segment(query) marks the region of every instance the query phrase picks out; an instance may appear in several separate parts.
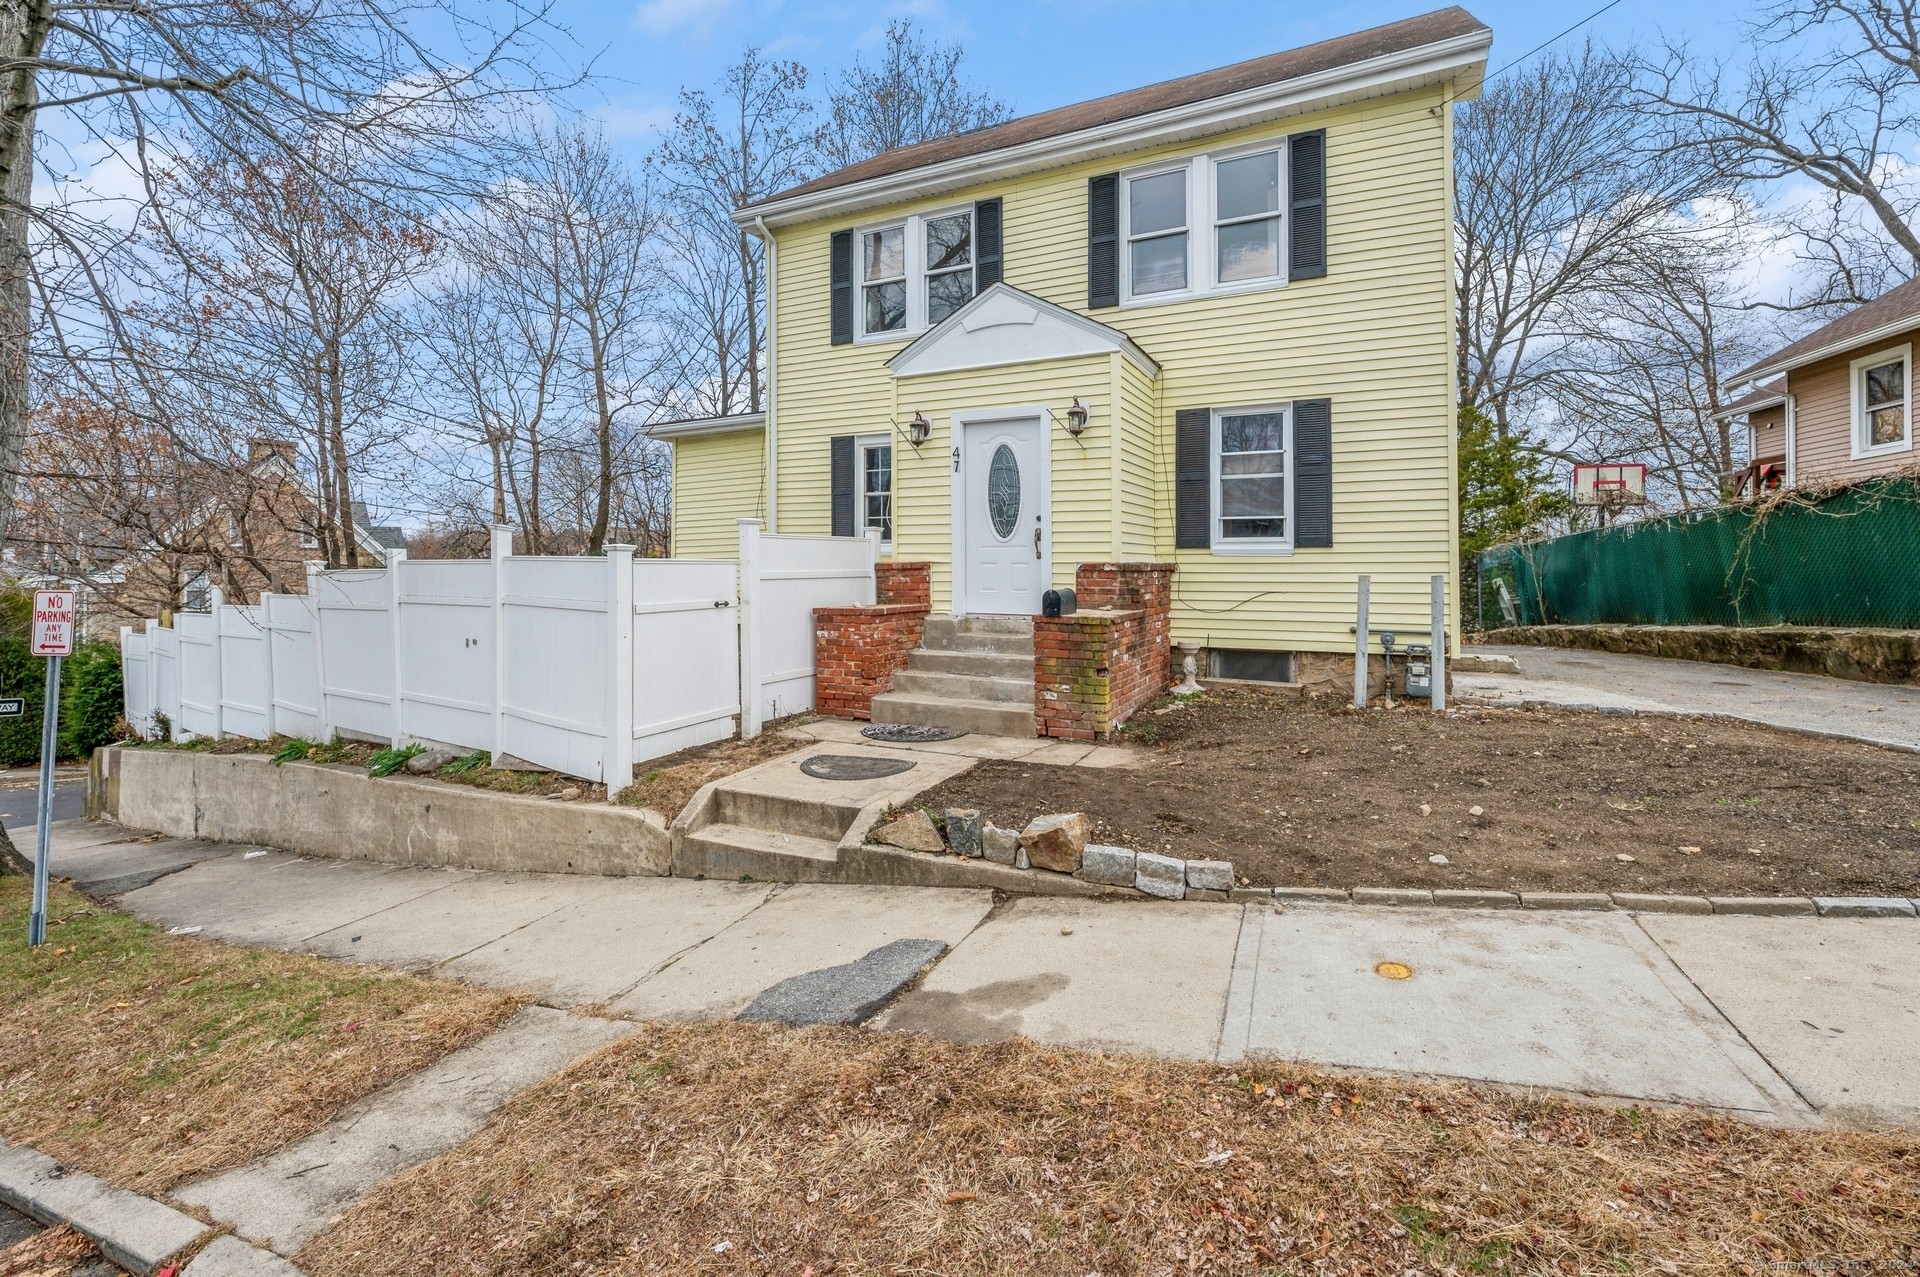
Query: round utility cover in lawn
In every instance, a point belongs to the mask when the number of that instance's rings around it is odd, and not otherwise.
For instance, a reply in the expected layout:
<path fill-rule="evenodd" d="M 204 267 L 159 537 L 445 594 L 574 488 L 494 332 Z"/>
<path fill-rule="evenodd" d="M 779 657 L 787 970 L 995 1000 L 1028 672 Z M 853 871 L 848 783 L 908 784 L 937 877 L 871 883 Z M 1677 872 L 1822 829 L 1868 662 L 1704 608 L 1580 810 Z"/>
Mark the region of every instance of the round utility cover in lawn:
<path fill-rule="evenodd" d="M 809 777 L 834 781 L 856 781 L 882 778 L 899 774 L 912 769 L 916 764 L 905 759 L 832 755 L 815 755 L 803 761 L 799 769 Z"/>
<path fill-rule="evenodd" d="M 902 724 L 873 724 L 861 729 L 861 736 L 877 741 L 892 743 L 929 743 L 956 739 L 967 734 L 965 731 L 945 727 Z"/>

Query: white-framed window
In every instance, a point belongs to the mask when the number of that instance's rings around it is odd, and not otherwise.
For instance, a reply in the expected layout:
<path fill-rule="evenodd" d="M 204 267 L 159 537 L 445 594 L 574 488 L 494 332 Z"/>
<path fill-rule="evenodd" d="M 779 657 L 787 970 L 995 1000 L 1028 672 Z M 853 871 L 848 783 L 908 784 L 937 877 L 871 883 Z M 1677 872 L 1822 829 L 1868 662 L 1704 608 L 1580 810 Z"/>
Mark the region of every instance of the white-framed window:
<path fill-rule="evenodd" d="M 1853 435 L 1852 457 L 1859 458 L 1913 449 L 1911 401 L 1911 345 L 1905 345 L 1855 359 L 1851 364 Z"/>
<path fill-rule="evenodd" d="M 855 257 L 858 275 L 857 340 L 888 340 L 915 335 L 944 320 L 973 297 L 975 288 L 974 212 L 971 206 L 918 214 L 856 231 Z"/>
<path fill-rule="evenodd" d="M 1279 404 L 1213 410 L 1210 446 L 1212 497 L 1211 547 L 1218 553 L 1291 553 L 1293 486 L 1291 459 L 1293 426 L 1291 405 Z"/>
<path fill-rule="evenodd" d="M 1139 169 L 1121 174 L 1122 304 L 1139 305 L 1223 293 L 1280 287 L 1286 282 L 1283 192 L 1286 178 L 1284 138 L 1270 140 Z"/>
<path fill-rule="evenodd" d="M 883 549 L 890 549 L 893 541 L 893 453 L 891 435 L 858 436 L 855 441 L 856 485 L 856 529 L 862 536 L 870 529 L 879 529 Z"/>

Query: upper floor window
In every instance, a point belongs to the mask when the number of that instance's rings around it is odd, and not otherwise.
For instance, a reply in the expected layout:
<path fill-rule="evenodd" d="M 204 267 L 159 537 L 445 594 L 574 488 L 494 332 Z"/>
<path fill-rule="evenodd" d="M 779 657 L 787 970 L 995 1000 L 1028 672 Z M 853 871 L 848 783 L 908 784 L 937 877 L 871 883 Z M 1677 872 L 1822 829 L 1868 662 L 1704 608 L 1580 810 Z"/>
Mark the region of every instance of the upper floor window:
<path fill-rule="evenodd" d="M 970 208 L 932 214 L 916 214 L 894 224 L 862 230 L 858 233 L 859 336 L 865 338 L 914 334 L 947 318 L 973 297 L 975 288 L 974 212 Z"/>
<path fill-rule="evenodd" d="M 1855 458 L 1912 448 L 1911 411 L 1911 346 L 1904 346 L 1857 359 L 1852 364 L 1852 391 L 1854 431 L 1852 454 Z"/>
<path fill-rule="evenodd" d="M 1277 285 L 1285 280 L 1281 195 L 1284 173 L 1281 147 L 1273 144 L 1196 157 L 1171 168 L 1164 167 L 1123 174 L 1124 192 L 1121 202 L 1124 242 L 1123 301 L 1142 302 Z"/>

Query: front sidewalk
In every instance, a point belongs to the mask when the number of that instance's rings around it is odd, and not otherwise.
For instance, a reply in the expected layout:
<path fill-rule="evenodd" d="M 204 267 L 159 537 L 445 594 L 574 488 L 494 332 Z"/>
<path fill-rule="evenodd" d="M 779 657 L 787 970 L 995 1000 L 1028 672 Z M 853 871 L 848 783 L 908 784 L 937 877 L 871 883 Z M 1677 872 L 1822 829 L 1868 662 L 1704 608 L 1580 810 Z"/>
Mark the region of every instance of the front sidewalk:
<path fill-rule="evenodd" d="M 986 890 L 835 886 L 489 873 L 305 859 L 275 851 L 189 842 L 113 843 L 114 827 L 73 821 L 56 827 L 55 867 L 80 866 L 135 916 L 213 938 L 385 964 L 529 990 L 553 1007 L 597 1005 L 640 1018 L 694 1019 L 732 1016 L 780 980 L 851 962 L 897 939 L 933 940 L 950 951 L 877 1025 L 972 1040 L 1019 1034 L 1043 1042 L 1223 1061 L 1265 1052 L 1322 1065 L 1424 1073 L 1631 1100 L 1691 1104 L 1779 1121 L 1920 1125 L 1920 1067 L 1909 1048 L 1920 1022 L 1920 976 L 1909 959 L 1920 928 L 1913 920 L 1544 913 L 1317 904 L 1179 904 L 1017 898 L 996 909 Z M 1383 962 L 1412 968 L 1410 980 L 1375 974 Z"/>

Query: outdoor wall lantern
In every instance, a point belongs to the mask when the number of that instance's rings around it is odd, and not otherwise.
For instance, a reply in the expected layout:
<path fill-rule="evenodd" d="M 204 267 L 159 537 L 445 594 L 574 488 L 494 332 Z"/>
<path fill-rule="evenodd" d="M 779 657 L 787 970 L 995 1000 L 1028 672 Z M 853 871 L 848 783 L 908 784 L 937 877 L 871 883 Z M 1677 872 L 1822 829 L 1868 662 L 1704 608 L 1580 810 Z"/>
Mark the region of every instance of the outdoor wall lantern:
<path fill-rule="evenodd" d="M 1089 418 L 1089 408 L 1076 396 L 1067 411 L 1066 427 L 1070 435 L 1077 438 L 1086 428 Z"/>
<path fill-rule="evenodd" d="M 908 424 L 908 440 L 917 449 L 929 440 L 932 428 L 930 421 L 921 412 L 916 412 Z"/>

